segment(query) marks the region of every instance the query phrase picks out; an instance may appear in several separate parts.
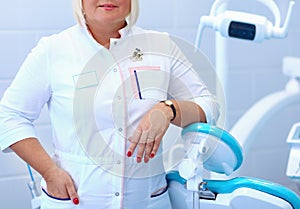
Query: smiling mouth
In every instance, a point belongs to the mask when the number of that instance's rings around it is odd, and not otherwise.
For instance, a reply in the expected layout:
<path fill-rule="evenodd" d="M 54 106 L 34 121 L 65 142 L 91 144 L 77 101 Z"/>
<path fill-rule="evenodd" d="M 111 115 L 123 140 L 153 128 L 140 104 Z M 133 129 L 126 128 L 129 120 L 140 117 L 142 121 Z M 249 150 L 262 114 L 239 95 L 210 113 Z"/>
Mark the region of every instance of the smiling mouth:
<path fill-rule="evenodd" d="M 111 4 L 101 4 L 103 5 L 99 5 L 99 7 L 106 8 L 115 8 L 118 6 Z"/>

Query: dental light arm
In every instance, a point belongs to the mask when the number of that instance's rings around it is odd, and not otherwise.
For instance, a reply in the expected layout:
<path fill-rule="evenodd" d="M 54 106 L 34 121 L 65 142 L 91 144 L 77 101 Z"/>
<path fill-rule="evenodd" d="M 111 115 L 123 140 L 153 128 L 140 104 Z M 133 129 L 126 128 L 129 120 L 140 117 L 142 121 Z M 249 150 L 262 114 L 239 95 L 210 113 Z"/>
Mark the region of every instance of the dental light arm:
<path fill-rule="evenodd" d="M 285 21 L 282 27 L 280 26 L 281 20 L 280 13 L 277 5 L 271 0 L 257 0 L 269 8 L 273 14 L 275 18 L 274 25 L 264 16 L 248 13 L 228 10 L 221 13 L 217 15 L 218 8 L 224 4 L 226 0 L 220 0 L 215 2 L 212 8 L 209 16 L 201 16 L 200 22 L 197 33 L 197 39 L 196 37 L 195 47 L 199 49 L 200 45 L 201 37 L 205 28 L 211 28 L 217 31 L 224 37 L 229 37 L 242 39 L 257 42 L 261 42 L 265 39 L 276 38 L 286 38 L 290 19 L 295 1 L 293 0 L 290 1 L 288 10 Z"/>

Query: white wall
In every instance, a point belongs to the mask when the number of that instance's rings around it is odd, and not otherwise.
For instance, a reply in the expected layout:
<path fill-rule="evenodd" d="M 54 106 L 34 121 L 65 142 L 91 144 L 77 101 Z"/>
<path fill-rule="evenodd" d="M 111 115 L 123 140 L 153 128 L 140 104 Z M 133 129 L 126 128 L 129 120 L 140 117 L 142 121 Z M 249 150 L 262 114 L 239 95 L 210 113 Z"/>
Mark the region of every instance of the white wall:
<path fill-rule="evenodd" d="M 2 1 L 0 17 L 0 96 L 2 97 L 3 93 L 15 75 L 23 61 L 32 48 L 42 36 L 54 33 L 74 24 L 71 8 L 71 1 L 63 0 L 53 0 L 49 1 L 45 0 L 17 0 L 13 1 Z M 31 197 L 26 183 L 30 180 L 26 165 L 17 157 L 13 154 L 6 154 L 0 153 L 0 163 L 1 167 L 0 172 L 0 209 L 31 209 L 30 201 Z M 37 126 L 38 132 L 43 140 L 43 144 L 47 144 L 48 148 L 51 135 L 47 114 L 43 113 L 40 119 L 36 122 Z"/>
<path fill-rule="evenodd" d="M 293 15 L 288 38 L 281 40 L 272 40 L 259 44 L 236 40 L 228 40 L 229 67 L 230 71 L 229 76 L 228 115 L 228 127 L 232 126 L 236 121 L 255 101 L 272 92 L 283 89 L 287 79 L 281 72 L 281 62 L 284 55 L 300 56 L 300 44 L 298 40 L 300 29 L 298 24 L 300 17 L 300 4 L 296 4 Z M 62 0 L 53 0 L 49 1 L 43 0 L 17 0 L 13 1 L 3 1 L 1 6 L 0 25 L 0 97 L 9 84 L 31 48 L 35 45 L 41 36 L 48 35 L 66 28 L 74 23 L 71 11 L 70 1 Z M 267 124 L 264 132 L 259 133 L 247 157 L 241 172 L 243 174 L 271 180 L 285 185 L 294 188 L 293 183 L 285 176 L 285 172 L 289 149 L 285 141 L 288 132 L 293 122 L 300 121 L 299 114 L 299 105 L 288 108 L 274 117 L 271 123 Z M 137 24 L 145 28 L 169 32 L 174 35 L 193 43 L 195 38 L 198 21 L 201 15 L 207 15 L 213 0 L 187 0 L 183 1 L 177 0 L 140 0 L 141 6 L 141 16 Z M 2 209 L 30 209 L 30 195 L 26 185 L 29 178 L 25 164 L 13 154 L 0 154 L 0 204 Z M 202 49 L 213 62 L 215 49 L 214 34 L 211 30 L 207 30 L 203 36 Z M 44 144 L 48 146 L 51 135 L 47 115 L 43 113 L 41 118 L 36 124 Z M 252 4 L 235 0 L 232 8 L 242 8 L 268 14 L 272 18 L 269 11 L 258 4 Z M 288 2 L 282 0 L 277 0 L 282 9 L 284 18 Z"/>

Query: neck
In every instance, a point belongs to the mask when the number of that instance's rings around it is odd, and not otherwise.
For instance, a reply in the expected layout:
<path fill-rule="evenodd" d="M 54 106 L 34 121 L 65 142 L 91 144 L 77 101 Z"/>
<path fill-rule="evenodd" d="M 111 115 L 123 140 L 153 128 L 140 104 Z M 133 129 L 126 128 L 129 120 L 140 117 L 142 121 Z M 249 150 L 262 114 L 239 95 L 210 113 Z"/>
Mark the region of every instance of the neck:
<path fill-rule="evenodd" d="M 89 31 L 93 37 L 98 43 L 107 48 L 109 48 L 110 42 L 110 38 L 120 38 L 121 34 L 120 36 L 119 30 L 125 27 L 126 26 L 126 22 L 124 22 L 114 26 L 110 25 L 105 25 L 107 26 L 101 25 L 87 25 L 87 27 Z"/>

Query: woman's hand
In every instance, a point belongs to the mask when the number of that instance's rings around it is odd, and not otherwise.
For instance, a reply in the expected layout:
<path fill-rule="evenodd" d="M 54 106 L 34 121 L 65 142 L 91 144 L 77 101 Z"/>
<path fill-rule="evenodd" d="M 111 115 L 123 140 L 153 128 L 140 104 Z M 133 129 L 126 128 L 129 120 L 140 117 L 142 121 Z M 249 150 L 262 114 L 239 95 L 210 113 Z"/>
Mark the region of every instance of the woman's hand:
<path fill-rule="evenodd" d="M 140 123 L 134 133 L 132 137 L 128 138 L 131 143 L 126 155 L 130 158 L 137 147 L 137 162 L 140 163 L 143 157 L 145 163 L 149 162 L 150 158 L 154 158 L 160 145 L 162 139 L 170 124 L 170 122 L 173 117 L 173 113 L 170 107 L 167 106 L 162 103 L 158 103 L 150 110 L 146 114 L 142 119 Z"/>
<path fill-rule="evenodd" d="M 57 166 L 53 166 L 52 168 L 48 169 L 46 173 L 43 176 L 43 177 L 47 184 L 47 193 L 52 196 L 54 197 L 61 198 L 70 198 L 73 202 L 75 205 L 79 204 L 79 198 L 77 193 L 75 187 L 74 183 L 71 177 L 66 171 L 62 169 Z"/>
<path fill-rule="evenodd" d="M 65 171 L 57 166 L 56 164 L 41 145 L 37 138 L 26 138 L 19 141 L 9 147 L 21 158 L 37 171 L 43 177 L 47 184 L 47 193 L 52 196 L 59 198 L 70 198 L 75 205 L 79 204 L 79 198 L 77 193 L 72 179 L 70 175 Z"/>

